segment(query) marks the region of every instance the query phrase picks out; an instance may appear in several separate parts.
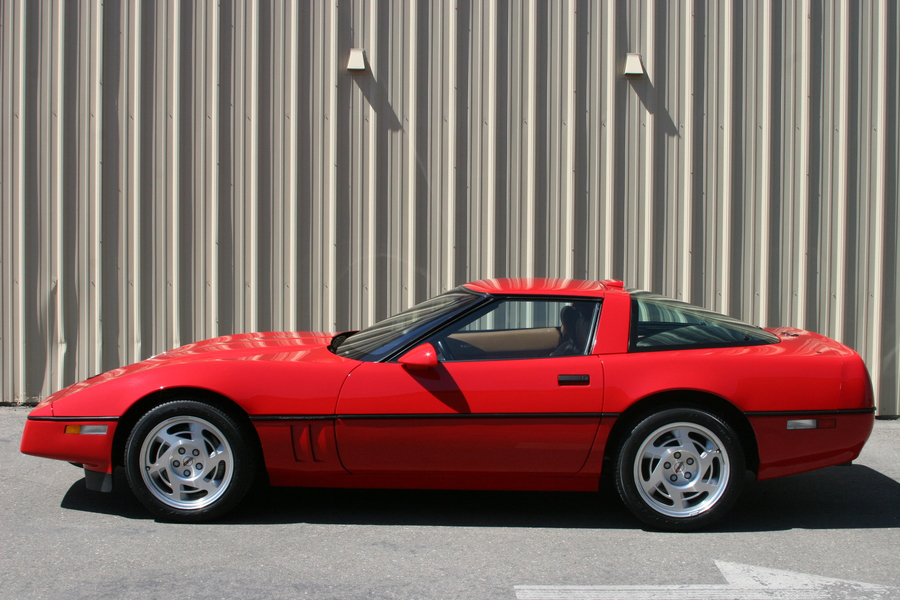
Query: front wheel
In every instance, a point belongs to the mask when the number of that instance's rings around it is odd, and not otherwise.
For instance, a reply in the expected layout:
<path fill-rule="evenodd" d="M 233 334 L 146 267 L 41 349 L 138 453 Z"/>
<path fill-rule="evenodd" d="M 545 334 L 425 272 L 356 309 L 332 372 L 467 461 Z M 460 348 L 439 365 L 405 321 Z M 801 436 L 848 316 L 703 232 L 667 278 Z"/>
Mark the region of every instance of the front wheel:
<path fill-rule="evenodd" d="M 252 485 L 254 471 L 252 447 L 244 427 L 227 414 L 210 405 L 192 400 L 179 400 L 157 406 L 144 415 L 135 426 L 126 442 L 125 463 L 129 484 L 138 499 L 152 512 L 162 519 L 185 522 L 202 522 L 220 517 L 236 506 Z"/>
<path fill-rule="evenodd" d="M 615 479 L 620 496 L 633 514 L 650 526 L 672 531 L 689 531 L 706 527 L 723 517 L 738 498 L 744 481 L 745 459 L 738 437 L 728 424 L 713 414 L 697 408 L 674 408 L 651 414 L 638 422 L 622 446 L 616 462 Z"/>

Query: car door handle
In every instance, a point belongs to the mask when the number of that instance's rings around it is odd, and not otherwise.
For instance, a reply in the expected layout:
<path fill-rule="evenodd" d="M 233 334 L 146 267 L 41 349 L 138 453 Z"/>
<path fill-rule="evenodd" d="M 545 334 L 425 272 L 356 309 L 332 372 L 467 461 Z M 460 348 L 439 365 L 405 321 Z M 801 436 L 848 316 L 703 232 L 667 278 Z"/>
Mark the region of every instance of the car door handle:
<path fill-rule="evenodd" d="M 590 376 L 586 374 L 567 374 L 558 376 L 558 385 L 563 386 L 585 386 L 590 384 Z"/>

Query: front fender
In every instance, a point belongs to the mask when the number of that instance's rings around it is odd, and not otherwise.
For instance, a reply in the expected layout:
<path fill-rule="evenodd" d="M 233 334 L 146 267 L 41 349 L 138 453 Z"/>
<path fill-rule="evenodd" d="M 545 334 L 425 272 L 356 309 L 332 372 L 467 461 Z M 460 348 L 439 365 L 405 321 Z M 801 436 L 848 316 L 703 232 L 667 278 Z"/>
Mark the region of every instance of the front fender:
<path fill-rule="evenodd" d="M 340 389 L 348 374 L 361 363 L 345 359 L 339 359 L 329 354 L 335 360 L 298 362 L 263 360 L 217 360 L 197 362 L 158 363 L 137 368 L 124 368 L 122 372 L 98 377 L 98 383 L 78 384 L 47 400 L 54 417 L 88 417 L 121 416 L 136 402 L 149 395 L 166 389 L 193 388 L 209 391 L 231 399 L 250 415 L 308 414 L 313 415 L 333 414 Z"/>

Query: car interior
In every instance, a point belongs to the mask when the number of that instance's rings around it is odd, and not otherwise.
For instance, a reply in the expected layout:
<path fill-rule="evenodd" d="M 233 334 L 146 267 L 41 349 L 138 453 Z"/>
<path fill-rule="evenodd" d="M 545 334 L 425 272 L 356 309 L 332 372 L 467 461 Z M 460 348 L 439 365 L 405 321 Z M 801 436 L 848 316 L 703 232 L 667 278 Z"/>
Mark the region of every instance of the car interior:
<path fill-rule="evenodd" d="M 470 330 L 466 327 L 457 328 L 453 332 L 434 341 L 442 361 L 459 361 L 540 358 L 584 355 L 590 334 L 594 308 L 593 303 L 577 303 L 584 306 L 563 305 L 559 312 L 558 326 Z"/>

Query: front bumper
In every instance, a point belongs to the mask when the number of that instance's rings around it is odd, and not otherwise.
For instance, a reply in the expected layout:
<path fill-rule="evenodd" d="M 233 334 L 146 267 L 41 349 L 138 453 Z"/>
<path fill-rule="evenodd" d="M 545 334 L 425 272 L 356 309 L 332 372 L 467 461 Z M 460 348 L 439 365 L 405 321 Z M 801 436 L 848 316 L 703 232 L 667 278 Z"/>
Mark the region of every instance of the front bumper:
<path fill-rule="evenodd" d="M 102 473 L 112 473 L 112 462 L 111 457 L 113 441 L 117 424 L 117 418 L 71 418 L 29 416 L 24 429 L 20 450 L 24 454 L 82 464 L 86 470 Z M 88 434 L 66 433 L 66 427 L 74 425 L 83 426 L 106 426 L 106 432 L 102 434 Z"/>

